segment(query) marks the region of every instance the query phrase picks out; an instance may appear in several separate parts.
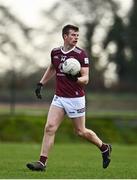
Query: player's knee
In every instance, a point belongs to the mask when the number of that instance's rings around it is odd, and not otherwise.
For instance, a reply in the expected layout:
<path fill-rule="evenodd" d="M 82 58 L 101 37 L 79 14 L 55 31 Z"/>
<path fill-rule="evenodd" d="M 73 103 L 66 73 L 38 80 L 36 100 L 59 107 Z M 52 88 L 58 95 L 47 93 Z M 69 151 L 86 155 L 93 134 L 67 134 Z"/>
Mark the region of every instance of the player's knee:
<path fill-rule="evenodd" d="M 97 134 L 93 131 L 88 129 L 86 129 L 84 135 L 85 138 L 89 139 L 93 139 L 96 135 Z"/>
<path fill-rule="evenodd" d="M 45 133 L 51 135 L 55 134 L 56 130 L 56 126 L 52 124 L 47 124 L 49 125 L 46 125 L 45 129 Z"/>
<path fill-rule="evenodd" d="M 75 129 L 76 134 L 79 136 L 83 137 L 85 132 L 84 133 L 84 129 L 76 128 L 78 129 Z"/>
<path fill-rule="evenodd" d="M 75 130 L 77 135 L 82 137 L 87 138 L 90 136 L 92 139 L 96 134 L 94 132 L 88 129 L 84 128 L 85 129 L 77 129 Z"/>

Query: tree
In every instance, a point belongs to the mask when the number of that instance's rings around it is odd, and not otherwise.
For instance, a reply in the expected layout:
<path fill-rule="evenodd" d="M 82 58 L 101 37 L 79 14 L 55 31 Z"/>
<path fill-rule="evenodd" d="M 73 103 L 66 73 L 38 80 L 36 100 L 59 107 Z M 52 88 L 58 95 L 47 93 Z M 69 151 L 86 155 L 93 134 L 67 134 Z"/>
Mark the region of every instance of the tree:
<path fill-rule="evenodd" d="M 137 17 L 136 15 L 137 1 L 134 0 L 133 3 L 132 7 L 129 14 L 128 20 L 129 22 L 128 23 L 124 23 L 124 20 L 117 14 L 115 14 L 114 18 L 114 22 L 112 28 L 111 27 L 106 38 L 104 42 L 104 48 L 107 49 L 107 48 L 111 42 L 115 43 L 117 48 L 116 47 L 116 52 L 112 53 L 114 54 L 109 54 L 109 60 L 115 63 L 117 68 L 116 71 L 118 75 L 119 81 L 119 88 L 123 90 L 130 90 L 135 91 L 137 88 L 137 73 L 136 75 L 137 69 L 137 51 L 136 53 L 137 45 Z"/>
<path fill-rule="evenodd" d="M 128 68 L 127 68 L 129 73 L 128 74 L 128 82 L 131 82 L 133 86 L 135 84 L 137 90 L 137 18 L 136 13 L 137 5 L 137 1 L 135 0 L 133 0 L 133 4 L 129 14 L 129 24 L 127 26 L 126 32 L 128 37 L 127 42 L 127 47 L 130 48 L 131 52 L 131 56 L 127 64 Z"/>
<path fill-rule="evenodd" d="M 3 70 L 3 73 L 8 72 L 6 77 L 4 78 L 6 83 L 5 82 L 2 86 L 1 84 L 1 90 L 4 86 L 8 85 L 10 89 L 11 99 L 10 98 L 11 110 L 11 114 L 14 114 L 15 108 L 15 104 L 16 84 L 17 77 L 22 75 L 23 76 L 27 74 L 25 73 L 29 73 L 35 71 L 32 69 L 36 69 L 37 65 L 35 62 L 34 57 L 32 55 L 36 48 L 34 46 L 32 42 L 31 36 L 32 29 L 28 27 L 19 20 L 16 16 L 11 13 L 9 9 L 1 5 L 0 6 L 0 52 L 1 70 Z M 3 66 L 2 67 L 3 61 L 7 61 L 7 65 Z"/>

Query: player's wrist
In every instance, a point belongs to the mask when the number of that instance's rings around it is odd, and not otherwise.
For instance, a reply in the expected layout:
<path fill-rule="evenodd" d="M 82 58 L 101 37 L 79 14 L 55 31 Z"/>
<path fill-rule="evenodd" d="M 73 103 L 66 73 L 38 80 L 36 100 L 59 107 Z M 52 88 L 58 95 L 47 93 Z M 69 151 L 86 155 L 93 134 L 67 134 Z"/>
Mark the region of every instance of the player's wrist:
<path fill-rule="evenodd" d="M 73 76 L 72 78 L 74 82 L 77 82 L 78 81 L 78 77 L 77 76 Z"/>
<path fill-rule="evenodd" d="M 39 86 L 43 87 L 43 85 L 40 81 L 39 83 L 38 81 L 37 86 Z"/>
<path fill-rule="evenodd" d="M 76 82 L 78 81 L 78 77 L 76 75 L 74 76 L 70 74 L 66 74 L 66 77 L 70 80 Z"/>

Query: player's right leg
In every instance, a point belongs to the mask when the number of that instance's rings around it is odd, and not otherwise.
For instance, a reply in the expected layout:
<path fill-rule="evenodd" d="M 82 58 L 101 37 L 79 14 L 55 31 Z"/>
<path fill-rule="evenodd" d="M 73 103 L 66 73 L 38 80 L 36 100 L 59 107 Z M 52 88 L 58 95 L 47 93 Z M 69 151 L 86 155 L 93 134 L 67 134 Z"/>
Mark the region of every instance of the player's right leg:
<path fill-rule="evenodd" d="M 47 124 L 46 122 L 44 133 L 42 144 L 41 150 L 40 157 L 39 161 L 32 163 L 28 163 L 27 166 L 30 170 L 39 171 L 43 171 L 45 170 L 47 161 L 48 155 L 52 146 L 54 143 L 55 134 L 57 130 L 63 119 L 65 113 L 63 108 L 59 107 L 56 106 L 51 104 L 48 115 L 47 120 Z"/>

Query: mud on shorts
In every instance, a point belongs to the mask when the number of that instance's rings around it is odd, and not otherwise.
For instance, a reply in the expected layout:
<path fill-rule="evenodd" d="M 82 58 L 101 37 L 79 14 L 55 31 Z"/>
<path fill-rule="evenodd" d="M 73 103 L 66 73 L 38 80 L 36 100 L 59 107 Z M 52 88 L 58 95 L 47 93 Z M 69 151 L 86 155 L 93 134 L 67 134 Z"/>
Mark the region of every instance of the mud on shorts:
<path fill-rule="evenodd" d="M 68 117 L 72 118 L 84 116 L 85 114 L 85 96 L 73 98 L 68 98 L 62 97 L 55 95 L 54 96 L 51 104 L 61 108 L 65 110 L 65 111 L 68 116 Z"/>

